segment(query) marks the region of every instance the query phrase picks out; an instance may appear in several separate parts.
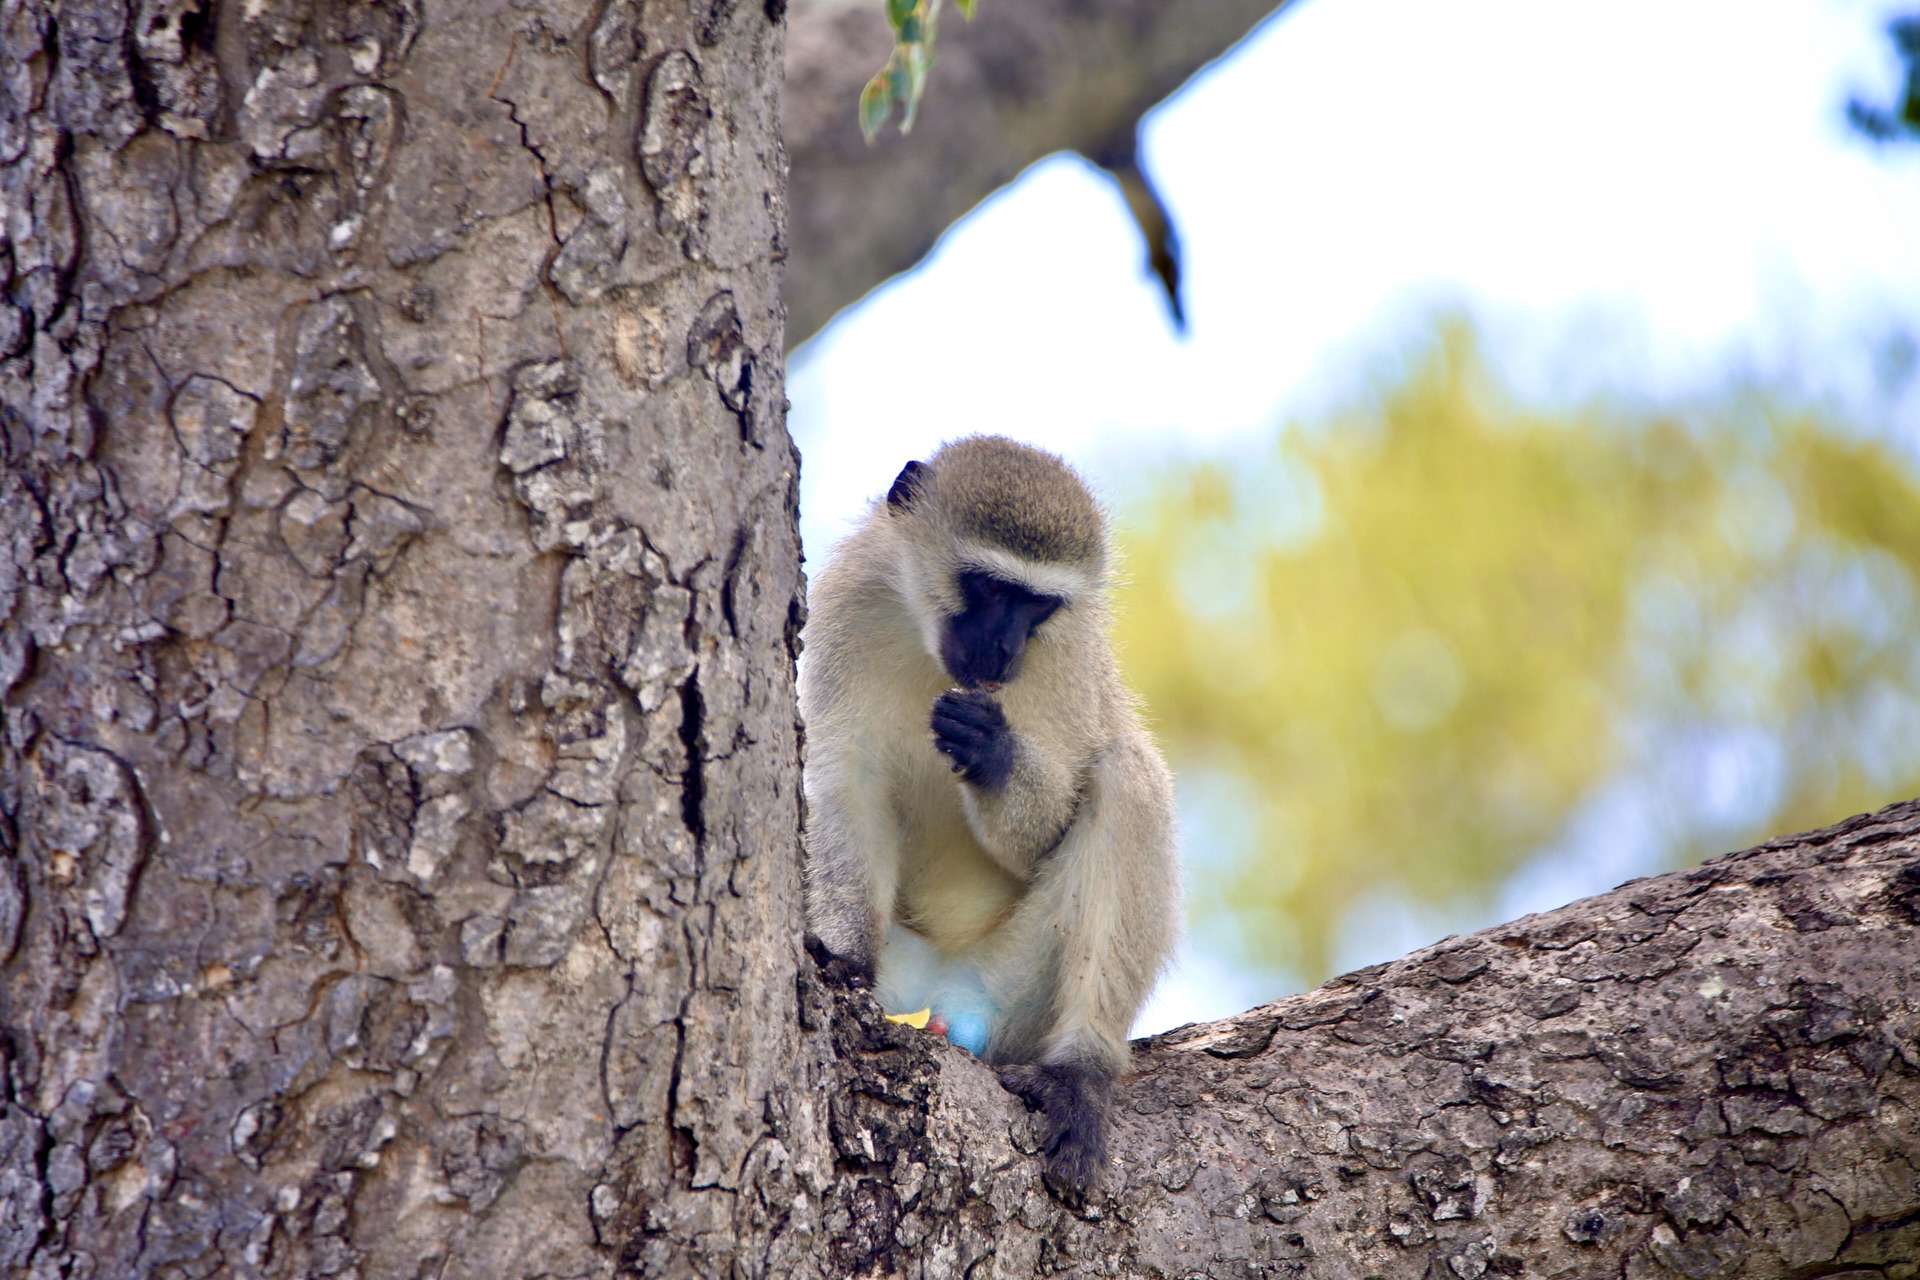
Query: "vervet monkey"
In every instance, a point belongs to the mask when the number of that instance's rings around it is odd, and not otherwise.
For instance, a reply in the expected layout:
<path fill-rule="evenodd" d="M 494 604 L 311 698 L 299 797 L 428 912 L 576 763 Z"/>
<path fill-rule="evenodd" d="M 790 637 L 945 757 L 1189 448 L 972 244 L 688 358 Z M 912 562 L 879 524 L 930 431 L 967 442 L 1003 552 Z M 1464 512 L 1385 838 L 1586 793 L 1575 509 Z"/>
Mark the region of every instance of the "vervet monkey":
<path fill-rule="evenodd" d="M 1107 597 L 1111 552 L 1103 513 L 1077 475 L 1058 457 L 1000 436 L 975 436 L 947 444 L 927 462 L 910 462 L 812 584 L 799 694 L 808 740 L 806 775 L 809 928 L 855 979 L 869 978 L 887 1011 L 933 1010 L 952 1038 L 1003 1069 L 1002 1082 L 1045 1113 L 1045 1167 L 1058 1187 L 1084 1194 L 1104 1169 L 1110 1083 L 1128 1064 L 1127 1032 L 1173 947 L 1182 910 L 1169 774 L 1116 670 L 1110 649 Z"/>

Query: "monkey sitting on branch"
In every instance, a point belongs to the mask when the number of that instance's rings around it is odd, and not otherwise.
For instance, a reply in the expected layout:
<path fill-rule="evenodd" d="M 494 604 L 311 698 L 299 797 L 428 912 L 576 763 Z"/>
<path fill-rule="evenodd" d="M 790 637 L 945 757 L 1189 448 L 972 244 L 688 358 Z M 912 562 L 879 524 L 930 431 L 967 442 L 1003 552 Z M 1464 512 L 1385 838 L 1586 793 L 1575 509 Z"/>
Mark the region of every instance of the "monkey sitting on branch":
<path fill-rule="evenodd" d="M 1078 476 L 1058 457 L 999 436 L 950 442 L 926 462 L 909 462 L 812 585 L 798 694 L 808 736 L 806 775 L 809 928 L 855 982 L 871 982 L 885 1010 L 931 1009 L 935 1028 L 1001 1069 L 1001 1082 L 1043 1113 L 1045 1170 L 1057 1189 L 1083 1196 L 1103 1172 L 1111 1085 L 1128 1063 L 1127 1033 L 1174 945 L 1181 910 L 1169 774 L 1113 664 L 1108 635 L 1109 545 L 1104 514 Z"/>

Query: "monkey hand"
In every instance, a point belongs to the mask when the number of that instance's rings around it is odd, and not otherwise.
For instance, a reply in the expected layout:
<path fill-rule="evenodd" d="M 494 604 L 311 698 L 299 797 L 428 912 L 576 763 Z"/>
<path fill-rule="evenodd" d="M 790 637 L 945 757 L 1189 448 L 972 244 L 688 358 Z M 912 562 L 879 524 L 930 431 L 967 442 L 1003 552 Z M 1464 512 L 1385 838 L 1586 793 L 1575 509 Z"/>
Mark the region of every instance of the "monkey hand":
<path fill-rule="evenodd" d="M 1005 787 L 1013 771 L 1016 742 L 1000 704 L 991 694 L 977 690 L 954 690 L 942 695 L 934 703 L 931 722 L 935 748 L 950 760 L 953 770 L 972 784 L 995 791 Z"/>
<path fill-rule="evenodd" d="M 1000 1070 L 1001 1084 L 1043 1115 L 1043 1138 L 1040 1150 L 1045 1180 L 1067 1203 L 1079 1205 L 1101 1180 L 1105 1164 L 1111 1078 L 1096 1068 L 1070 1064 L 1015 1064 Z"/>

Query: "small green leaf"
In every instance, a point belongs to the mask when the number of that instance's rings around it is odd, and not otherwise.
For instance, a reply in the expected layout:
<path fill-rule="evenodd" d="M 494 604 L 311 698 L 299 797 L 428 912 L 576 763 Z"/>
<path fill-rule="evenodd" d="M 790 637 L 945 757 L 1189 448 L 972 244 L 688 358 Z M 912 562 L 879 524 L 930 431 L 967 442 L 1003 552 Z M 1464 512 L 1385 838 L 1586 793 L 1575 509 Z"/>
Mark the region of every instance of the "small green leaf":
<path fill-rule="evenodd" d="M 864 138 L 870 145 L 890 115 L 893 103 L 891 65 L 869 81 L 860 94 L 859 103 L 859 121 Z"/>
<path fill-rule="evenodd" d="M 887 65 L 863 88 L 858 109 L 863 131 L 870 144 L 889 118 L 895 102 L 903 108 L 901 132 L 910 133 L 934 58 L 932 54 L 941 0 L 884 0 L 885 13 L 897 39 Z M 956 0 L 970 17 L 976 0 Z"/>
<path fill-rule="evenodd" d="M 910 133 L 917 116 L 917 109 L 924 91 L 927 73 L 931 66 L 932 60 L 924 44 L 902 45 L 898 53 L 903 54 L 905 81 L 904 90 L 896 92 L 904 107 L 901 129 L 903 134 Z"/>
<path fill-rule="evenodd" d="M 970 22 L 973 18 L 975 11 L 977 0 L 955 0 L 956 5 L 965 20 Z"/>
<path fill-rule="evenodd" d="M 904 105 L 911 104 L 911 89 L 905 53 L 907 46 L 897 46 L 887 67 L 891 99 Z"/>

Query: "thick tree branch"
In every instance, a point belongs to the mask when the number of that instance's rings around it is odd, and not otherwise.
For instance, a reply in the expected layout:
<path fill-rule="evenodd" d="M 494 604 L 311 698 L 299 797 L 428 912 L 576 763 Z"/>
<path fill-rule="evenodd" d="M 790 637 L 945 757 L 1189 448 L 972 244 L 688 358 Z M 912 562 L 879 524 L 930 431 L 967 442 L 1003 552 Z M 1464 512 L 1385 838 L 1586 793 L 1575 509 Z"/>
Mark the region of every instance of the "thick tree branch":
<path fill-rule="evenodd" d="M 1051 1273 L 1175 1276 L 1452 1277 L 1912 1277 L 1920 1243 L 1920 800 L 1435 946 L 1213 1025 L 1187 1027 L 1137 1045 L 1137 1074 L 1123 1085 L 1109 1191 L 1073 1214 L 1044 1191 L 1031 1158 L 1032 1123 L 984 1067 L 957 1050 L 873 1020 L 862 999 L 807 990 L 816 1026 L 836 1000 L 832 1042 L 844 1086 L 831 1101 L 838 1166 L 828 1214 L 840 1273 L 995 1276 Z"/>
<path fill-rule="evenodd" d="M 904 137 L 890 127 L 870 147 L 863 143 L 854 110 L 859 88 L 887 58 L 891 38 L 877 5 L 867 0 L 800 0 L 790 9 L 784 127 L 791 164 L 788 217 L 790 258 L 785 288 L 790 343 L 806 338 L 874 286 L 920 261 L 947 226 L 1034 161 L 1061 149 L 1075 149 L 1099 159 L 1129 155 L 1137 120 L 1276 8 L 1274 0 L 1103 0 L 1031 0 L 986 4 L 971 25 L 950 11 L 941 28 L 934 71 L 913 134 Z"/>

